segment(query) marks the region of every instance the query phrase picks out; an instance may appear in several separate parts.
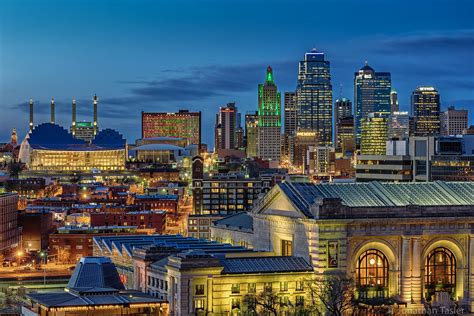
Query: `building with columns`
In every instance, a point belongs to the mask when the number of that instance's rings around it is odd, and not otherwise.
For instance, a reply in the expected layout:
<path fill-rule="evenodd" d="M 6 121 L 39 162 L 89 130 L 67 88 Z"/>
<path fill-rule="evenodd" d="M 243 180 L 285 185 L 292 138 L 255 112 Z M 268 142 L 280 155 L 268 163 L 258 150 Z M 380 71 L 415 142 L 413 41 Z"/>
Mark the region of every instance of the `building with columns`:
<path fill-rule="evenodd" d="M 268 251 L 276 255 L 288 255 L 306 258 L 312 265 L 316 276 L 338 271 L 343 271 L 354 280 L 359 301 L 378 299 L 395 301 L 409 309 L 417 309 L 448 304 L 472 312 L 474 308 L 474 182 L 384 183 L 377 182 L 363 183 L 312 184 L 287 182 L 276 185 L 263 197 L 257 201 L 251 213 L 250 224 L 240 227 L 228 221 L 222 225 L 217 220 L 211 230 L 212 238 L 223 242 L 245 243 L 256 251 Z"/>

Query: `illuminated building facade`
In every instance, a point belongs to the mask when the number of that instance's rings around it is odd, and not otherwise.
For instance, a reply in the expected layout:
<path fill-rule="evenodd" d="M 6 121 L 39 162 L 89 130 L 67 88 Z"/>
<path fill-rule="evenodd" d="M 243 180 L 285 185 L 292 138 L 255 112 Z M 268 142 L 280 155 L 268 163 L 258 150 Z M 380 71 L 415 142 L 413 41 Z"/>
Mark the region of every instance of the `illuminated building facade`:
<path fill-rule="evenodd" d="M 318 146 L 318 136 L 317 132 L 307 131 L 305 132 L 301 131 L 297 131 L 295 136 L 294 143 L 294 155 L 292 158 L 292 164 L 297 167 L 302 168 L 305 164 L 306 158 L 306 154 L 310 146 Z"/>
<path fill-rule="evenodd" d="M 390 139 L 407 139 L 409 136 L 409 124 L 410 120 L 408 112 L 402 112 L 396 111 L 391 113 L 390 117 L 388 137 Z"/>
<path fill-rule="evenodd" d="M 121 170 L 125 169 L 126 147 L 126 142 L 118 132 L 110 129 L 101 130 L 91 143 L 75 138 L 63 128 L 58 125 L 49 123 L 44 123 L 35 127 L 27 136 L 21 144 L 20 153 L 21 162 L 25 162 L 29 170 L 49 172 L 70 172 L 74 171 L 83 172 L 90 172 L 95 169 L 105 171 Z"/>
<path fill-rule="evenodd" d="M 459 135 L 463 134 L 463 131 L 468 128 L 468 110 L 464 110 L 455 109 L 455 107 L 449 107 L 448 110 L 444 111 L 441 116 L 441 134 L 445 136 L 452 135 Z"/>
<path fill-rule="evenodd" d="M 441 134 L 440 123 L 440 96 L 437 90 L 433 87 L 419 87 L 412 93 L 411 104 L 412 115 L 414 119 L 414 136 L 437 136 Z"/>
<path fill-rule="evenodd" d="M 106 257 L 83 257 L 77 264 L 64 292 L 40 293 L 27 294 L 31 303 L 23 306 L 22 315 L 56 316 L 69 315 L 79 316 L 126 315 L 161 316 L 169 315 L 168 302 L 137 291 L 126 290 L 113 263 Z"/>
<path fill-rule="evenodd" d="M 389 113 L 374 112 L 376 113 L 369 113 L 366 117 L 362 119 L 361 124 L 361 142 L 360 153 L 363 155 L 384 155 L 386 152 L 386 142 L 388 138 Z"/>
<path fill-rule="evenodd" d="M 87 142 L 91 142 L 94 139 L 95 135 L 95 130 L 94 126 L 92 122 L 88 122 L 82 121 L 84 122 L 76 122 L 75 127 L 75 138 L 83 140 Z"/>
<path fill-rule="evenodd" d="M 190 112 L 187 110 L 180 110 L 179 112 L 173 113 L 152 113 L 142 112 L 142 138 L 165 137 L 170 137 L 185 138 L 187 141 L 187 145 L 195 144 L 200 146 L 201 142 L 201 112 Z"/>
<path fill-rule="evenodd" d="M 259 84 L 258 89 L 258 136 L 257 157 L 264 160 L 280 161 L 281 151 L 281 95 L 278 91 L 274 81 L 272 68 L 269 65 L 266 72 L 266 80 L 264 84 Z"/>
<path fill-rule="evenodd" d="M 298 111 L 298 130 L 304 132 L 314 132 L 317 134 L 319 145 L 332 145 L 332 104 L 332 87 L 330 69 L 330 62 L 325 59 L 325 54 L 314 49 L 304 55 L 304 60 L 299 62 L 298 84 L 297 85 L 296 95 Z"/>
<path fill-rule="evenodd" d="M 339 119 L 336 128 L 337 132 L 336 136 L 337 152 L 341 153 L 344 157 L 350 157 L 355 150 L 354 126 L 354 119 L 351 115 L 350 117 Z"/>
<path fill-rule="evenodd" d="M 293 153 L 294 139 L 297 129 L 297 111 L 298 113 L 296 98 L 296 92 L 284 92 L 284 121 L 283 140 L 283 144 L 282 148 L 283 150 L 283 154 L 287 157 L 292 157 Z"/>
<path fill-rule="evenodd" d="M 335 133 L 336 147 L 336 151 L 345 153 L 347 150 L 347 145 L 343 150 L 343 139 L 346 139 L 347 133 L 350 132 L 349 125 L 349 120 L 353 120 L 352 109 L 352 102 L 348 99 L 347 98 L 336 99 L 334 113 L 335 111 Z M 353 125 L 352 123 L 352 138 L 354 138 Z M 345 135 L 340 136 L 341 132 Z"/>
<path fill-rule="evenodd" d="M 247 157 L 257 157 L 258 133 L 258 112 L 247 112 L 245 116 L 245 121 L 246 149 L 246 153 Z"/>
<path fill-rule="evenodd" d="M 169 256 L 146 265 L 138 260 L 136 266 L 145 277 L 138 286 L 148 292 L 153 293 L 169 302 L 170 306 L 170 315 L 259 315 L 264 313 L 260 311 L 260 306 L 251 306 L 245 298 L 248 295 L 257 295 L 265 291 L 272 291 L 278 298 L 279 302 L 275 302 L 273 306 L 278 306 L 279 315 L 288 315 L 291 311 L 311 305 L 308 295 L 308 288 L 304 286 L 304 280 L 311 278 L 313 271 L 311 265 L 301 257 L 281 256 L 260 257 L 256 254 L 246 257 L 235 257 L 231 254 L 224 258 L 197 250 L 190 250 L 181 253 Z"/>
<path fill-rule="evenodd" d="M 394 89 L 392 89 L 390 93 L 390 105 L 391 111 L 389 111 L 393 114 L 395 112 L 399 112 L 399 107 L 398 94 L 396 90 Z"/>
<path fill-rule="evenodd" d="M 285 182 L 274 186 L 255 206 L 251 213 L 253 230 L 241 229 L 235 225 L 218 225 L 219 220 L 211 229 L 212 239 L 217 240 L 227 240 L 231 236 L 236 244 L 245 240 L 255 251 L 270 251 L 277 256 L 287 251 L 287 244 L 298 245 L 292 248 L 294 256 L 306 258 L 312 265 L 316 275 L 340 271 L 353 278 L 358 300 L 374 303 L 396 297 L 400 308 L 406 308 L 407 313 L 436 305 L 444 297 L 445 303 L 463 308 L 465 312 L 472 312 L 474 308 L 474 280 L 470 264 L 474 259 L 474 238 L 471 233 L 471 227 L 474 223 L 474 182 L 436 182 L 424 183 L 385 183 L 381 182 L 361 183 L 318 184 Z"/>
<path fill-rule="evenodd" d="M 222 150 L 231 149 L 237 149 L 237 124 L 238 110 L 234 103 L 228 103 L 226 106 L 220 107 L 219 111 L 216 115 L 215 130 L 215 151 L 218 152 Z"/>
<path fill-rule="evenodd" d="M 370 113 L 377 112 L 381 112 L 390 113 L 391 109 L 391 74 L 388 72 L 377 72 L 366 63 L 364 67 L 354 74 L 354 92 L 355 114 L 355 130 L 356 144 L 358 148 L 361 146 L 362 128 L 362 120 L 366 118 Z"/>
<path fill-rule="evenodd" d="M 0 193 L 0 253 L 6 252 L 19 245 L 20 237 L 20 232 L 18 224 L 18 214 L 17 210 L 18 202 L 18 194 L 14 193 Z"/>

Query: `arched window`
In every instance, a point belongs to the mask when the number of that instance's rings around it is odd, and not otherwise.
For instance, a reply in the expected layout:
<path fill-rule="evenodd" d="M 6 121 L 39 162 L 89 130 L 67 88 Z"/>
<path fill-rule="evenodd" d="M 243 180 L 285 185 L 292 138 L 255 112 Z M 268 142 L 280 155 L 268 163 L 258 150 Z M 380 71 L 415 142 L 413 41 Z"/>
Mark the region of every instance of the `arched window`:
<path fill-rule="evenodd" d="M 430 301 L 432 295 L 437 292 L 448 292 L 453 296 L 456 282 L 456 260 L 453 254 L 449 249 L 442 247 L 438 247 L 431 251 L 426 258 L 425 267 L 425 286 L 426 298 Z"/>
<path fill-rule="evenodd" d="M 366 251 L 360 255 L 357 262 L 356 273 L 356 281 L 360 299 L 361 298 L 388 297 L 389 265 L 386 256 L 379 250 L 372 249 Z"/>

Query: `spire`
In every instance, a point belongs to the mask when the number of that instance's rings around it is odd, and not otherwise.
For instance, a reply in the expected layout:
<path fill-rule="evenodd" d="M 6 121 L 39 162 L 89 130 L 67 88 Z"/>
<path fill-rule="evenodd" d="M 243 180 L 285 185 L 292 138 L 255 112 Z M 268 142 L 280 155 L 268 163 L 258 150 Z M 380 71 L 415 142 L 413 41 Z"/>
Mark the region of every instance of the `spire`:
<path fill-rule="evenodd" d="M 266 77 L 266 81 L 269 82 L 273 83 L 273 74 L 271 66 L 268 66 L 267 69 Z"/>
<path fill-rule="evenodd" d="M 33 100 L 31 99 L 30 98 L 29 105 L 30 118 L 29 125 L 29 130 L 32 131 L 33 129 Z"/>
<path fill-rule="evenodd" d="M 76 129 L 76 101 L 74 98 L 72 101 L 72 128 L 71 126 L 73 136 L 75 135 Z"/>
<path fill-rule="evenodd" d="M 94 94 L 93 101 L 93 123 L 94 135 L 97 135 L 97 130 L 98 128 L 97 123 L 98 117 L 97 109 L 98 103 L 98 99 L 96 94 Z"/>
<path fill-rule="evenodd" d="M 51 112 L 50 121 L 53 125 L 55 122 L 55 103 L 54 98 L 51 98 Z"/>

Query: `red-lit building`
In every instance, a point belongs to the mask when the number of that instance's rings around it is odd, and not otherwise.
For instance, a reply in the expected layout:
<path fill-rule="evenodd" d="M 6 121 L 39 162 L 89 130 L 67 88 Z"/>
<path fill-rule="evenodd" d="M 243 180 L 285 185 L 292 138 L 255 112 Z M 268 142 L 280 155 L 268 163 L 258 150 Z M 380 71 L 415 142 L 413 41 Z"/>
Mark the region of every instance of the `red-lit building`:
<path fill-rule="evenodd" d="M 143 211 L 123 213 L 120 214 L 116 213 L 91 213 L 90 216 L 91 222 L 90 226 L 116 226 L 120 225 L 129 226 L 135 226 L 139 228 L 154 229 L 158 233 L 164 233 L 166 226 L 166 211 Z"/>
<path fill-rule="evenodd" d="M 18 218 L 19 224 L 22 228 L 22 247 L 28 251 L 39 251 L 47 249 L 49 240 L 49 235 L 54 232 L 56 228 L 53 224 L 53 214 L 47 211 L 38 211 L 36 212 L 24 212 L 20 213 Z"/>
<path fill-rule="evenodd" d="M 183 138 L 187 140 L 187 145 L 194 144 L 200 145 L 201 141 L 201 112 L 190 112 L 187 110 L 181 110 L 176 113 L 150 113 L 142 112 L 142 138 L 167 137 Z"/>

